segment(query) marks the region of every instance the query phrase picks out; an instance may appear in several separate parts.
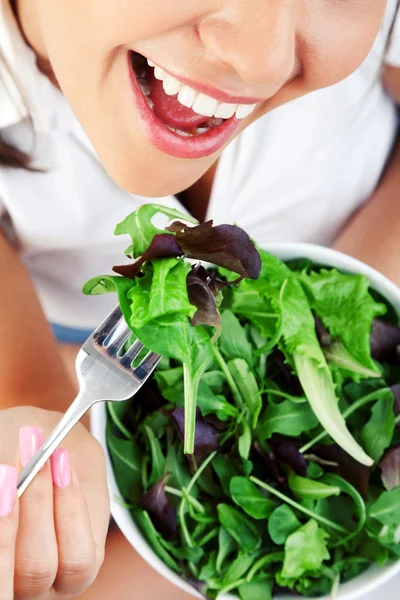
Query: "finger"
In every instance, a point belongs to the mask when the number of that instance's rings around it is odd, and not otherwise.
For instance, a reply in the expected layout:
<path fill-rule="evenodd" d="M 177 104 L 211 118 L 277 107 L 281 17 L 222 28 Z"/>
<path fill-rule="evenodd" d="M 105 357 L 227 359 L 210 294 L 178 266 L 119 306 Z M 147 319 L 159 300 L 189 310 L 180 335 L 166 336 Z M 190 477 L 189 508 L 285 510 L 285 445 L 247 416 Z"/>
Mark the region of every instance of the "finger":
<path fill-rule="evenodd" d="M 36 476 L 21 498 L 19 505 L 19 526 L 16 545 L 15 570 L 15 600 L 27 600 L 39 598 L 47 593 L 51 588 L 56 576 L 58 564 L 57 545 L 54 523 L 53 508 L 53 489 L 50 466 L 47 462 L 45 466 Z M 44 433 L 40 427 L 23 427 L 20 431 L 20 462 L 24 467 L 44 442 Z"/>
<path fill-rule="evenodd" d="M 54 586 L 55 590 L 62 596 L 75 598 L 80 595 L 92 584 L 96 577 L 98 569 L 96 558 L 96 550 L 88 510 L 76 472 L 70 468 L 68 450 L 60 448 L 55 451 L 51 458 L 51 464 L 54 486 L 54 509 L 56 534 L 58 545 L 58 571 Z"/>
<path fill-rule="evenodd" d="M 17 472 L 16 468 L 8 465 L 0 465 L 0 583 L 0 600 L 13 600 L 14 596 L 14 570 L 15 548 L 18 523 L 18 503 L 16 498 Z"/>
<path fill-rule="evenodd" d="M 104 453 L 100 444 L 82 427 L 81 428 L 79 440 L 80 450 L 79 454 L 75 454 L 73 460 L 74 468 L 79 474 L 79 479 L 89 512 L 91 522 L 91 526 L 96 546 L 98 564 L 101 565 L 103 561 L 105 544 L 109 523 L 109 514 L 110 502 L 108 488 Z M 72 440 L 74 433 L 78 435 L 77 427 L 70 435 Z M 70 451 L 72 456 L 72 445 Z"/>

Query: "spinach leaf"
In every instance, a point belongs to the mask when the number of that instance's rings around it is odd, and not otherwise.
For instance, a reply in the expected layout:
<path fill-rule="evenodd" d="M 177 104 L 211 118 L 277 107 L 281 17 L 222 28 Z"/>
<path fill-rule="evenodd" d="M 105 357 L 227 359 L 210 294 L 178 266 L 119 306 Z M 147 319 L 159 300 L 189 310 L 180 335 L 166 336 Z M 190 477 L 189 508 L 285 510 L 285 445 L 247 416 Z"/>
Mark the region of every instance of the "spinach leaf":
<path fill-rule="evenodd" d="M 282 573 L 282 577 L 296 579 L 308 571 L 314 571 L 320 568 L 324 560 L 331 558 L 326 545 L 327 534 L 324 530 L 320 529 L 316 521 L 310 520 L 287 538 L 285 545 L 285 555 Z"/>
<path fill-rule="evenodd" d="M 284 544 L 289 535 L 300 528 L 301 524 L 293 511 L 287 505 L 283 504 L 275 508 L 275 509 L 270 516 L 268 522 L 268 532 L 273 542 L 278 545 Z"/>
<path fill-rule="evenodd" d="M 247 337 L 245 329 L 240 323 L 238 318 L 229 310 L 225 310 L 222 314 L 222 331 L 219 339 L 219 343 L 222 354 L 229 360 L 237 358 L 241 358 L 247 362 L 251 366 L 253 362 L 252 346 Z"/>
<path fill-rule="evenodd" d="M 381 459 L 385 450 L 390 446 L 395 426 L 395 417 L 393 408 L 394 402 L 393 394 L 388 389 L 387 397 L 378 400 L 372 410 L 371 418 L 364 427 L 362 433 L 362 442 L 367 453 L 377 462 Z"/>
<path fill-rule="evenodd" d="M 244 401 L 249 409 L 252 421 L 252 427 L 255 429 L 262 406 L 262 397 L 254 374 L 245 360 L 240 358 L 229 360 L 228 364 L 228 368 L 242 396 Z"/>
<path fill-rule="evenodd" d="M 400 486 L 390 491 L 386 491 L 381 494 L 376 502 L 371 505 L 368 511 L 369 516 L 377 520 L 384 525 L 390 526 L 398 526 L 400 523 Z"/>
<path fill-rule="evenodd" d="M 262 493 L 250 480 L 245 477 L 233 477 L 230 482 L 230 491 L 233 501 L 239 506 L 249 515 L 255 519 L 259 520 L 268 518 L 275 508 L 275 504 Z"/>
<path fill-rule="evenodd" d="M 212 462 L 212 466 L 218 477 L 221 483 L 221 485 L 226 496 L 230 497 L 230 482 L 233 477 L 239 475 L 239 471 L 235 463 L 225 456 L 221 454 L 217 454 L 214 458 Z"/>
<path fill-rule="evenodd" d="M 261 540 L 257 527 L 254 523 L 240 512 L 227 504 L 219 504 L 217 507 L 219 520 L 222 525 L 236 541 L 242 549 L 248 552 L 252 552 L 260 546 Z"/>
<path fill-rule="evenodd" d="M 232 562 L 224 576 L 221 583 L 221 588 L 223 589 L 231 585 L 239 580 L 244 576 L 255 560 L 254 554 L 252 555 L 245 551 L 240 551 L 237 556 L 235 560 Z"/>
<path fill-rule="evenodd" d="M 292 472 L 290 472 L 288 480 L 289 486 L 294 495 L 302 499 L 311 499 L 316 500 L 330 497 L 331 496 L 338 496 L 340 493 L 340 488 L 336 486 L 331 486 L 324 483 L 296 475 Z"/>
<path fill-rule="evenodd" d="M 248 583 L 245 583 L 238 587 L 239 595 L 241 600 L 272 600 L 273 581 L 271 577 L 271 579 L 265 579 Z"/>
<path fill-rule="evenodd" d="M 302 433 L 310 430 L 314 428 L 318 425 L 318 421 L 316 417 L 308 404 L 293 404 L 290 400 L 286 400 L 279 404 L 270 403 L 260 419 L 257 428 L 257 437 L 261 440 L 269 439 L 275 432 L 293 437 L 297 437 Z"/>

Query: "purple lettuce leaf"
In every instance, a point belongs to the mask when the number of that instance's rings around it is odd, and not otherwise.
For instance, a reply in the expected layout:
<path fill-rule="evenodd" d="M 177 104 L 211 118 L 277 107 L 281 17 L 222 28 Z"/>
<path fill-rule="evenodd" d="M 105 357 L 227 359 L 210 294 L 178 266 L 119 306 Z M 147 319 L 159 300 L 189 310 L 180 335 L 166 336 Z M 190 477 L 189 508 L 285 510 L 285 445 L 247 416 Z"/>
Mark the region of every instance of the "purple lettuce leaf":
<path fill-rule="evenodd" d="M 397 417 L 400 413 L 400 384 L 397 384 L 393 386 L 391 388 L 394 396 L 394 408 L 395 416 Z M 400 421 L 398 424 L 397 422 L 397 427 L 400 427 Z"/>
<path fill-rule="evenodd" d="M 191 324 L 194 326 L 202 324 L 211 326 L 220 330 L 222 326 L 221 321 L 221 317 L 217 307 L 214 292 L 214 286 L 210 285 L 212 280 L 206 270 L 201 265 L 194 265 L 187 277 L 187 287 L 189 302 L 198 308 L 191 320 Z"/>
<path fill-rule="evenodd" d="M 374 359 L 382 362 L 395 362 L 399 360 L 397 349 L 400 344 L 400 327 L 389 323 L 377 318 L 375 318 L 372 324 L 370 342 L 371 350 L 371 354 Z"/>
<path fill-rule="evenodd" d="M 194 454 L 197 460 L 200 460 L 212 452 L 219 448 L 219 432 L 210 424 L 205 421 L 201 414 L 200 410 L 197 407 L 196 412 L 196 421 L 194 445 Z M 184 427 L 185 419 L 184 408 L 178 407 L 169 415 L 181 440 L 184 441 Z"/>
<path fill-rule="evenodd" d="M 166 474 L 144 494 L 140 501 L 142 508 L 147 511 L 156 529 L 166 540 L 170 540 L 176 535 L 177 529 L 177 519 L 175 511 L 169 503 L 165 490 L 165 486 L 170 475 Z"/>
<path fill-rule="evenodd" d="M 314 313 L 315 328 L 317 337 L 319 342 L 322 347 L 328 347 L 330 346 L 332 341 L 331 338 L 330 334 L 323 324 L 319 317 Z"/>
<path fill-rule="evenodd" d="M 266 453 L 259 443 L 255 442 L 253 446 L 255 450 L 262 460 L 266 471 L 265 478 L 275 481 L 281 485 L 285 482 L 286 478 L 282 473 L 280 469 L 276 458 L 273 452 Z"/>
<path fill-rule="evenodd" d="M 307 464 L 305 458 L 299 451 L 299 449 L 303 443 L 301 440 L 297 440 L 283 436 L 273 434 L 270 442 L 273 454 L 278 460 L 288 465 L 298 476 L 307 477 Z"/>
<path fill-rule="evenodd" d="M 238 227 L 231 225 L 221 225 L 213 226 L 213 221 L 211 220 L 193 227 L 178 221 L 174 222 L 165 229 L 175 233 L 178 244 L 185 255 L 190 258 L 206 261 L 230 270 L 244 277 L 255 279 L 259 277 L 261 266 L 261 258 L 251 239 L 245 231 Z"/>
<path fill-rule="evenodd" d="M 381 471 L 382 482 L 387 490 L 390 491 L 400 486 L 400 444 L 387 451 L 385 455 L 379 464 Z"/>
<path fill-rule="evenodd" d="M 118 266 L 113 266 L 113 271 L 123 276 L 134 279 L 139 275 L 142 265 L 147 261 L 159 258 L 181 257 L 183 253 L 178 244 L 175 236 L 168 233 L 164 234 L 158 234 L 154 236 L 150 245 L 143 254 L 131 263 L 126 265 Z"/>
<path fill-rule="evenodd" d="M 364 499 L 367 497 L 367 492 L 369 483 L 370 469 L 366 466 L 361 464 L 352 457 L 339 446 L 336 444 L 322 445 L 312 448 L 312 453 L 323 460 L 338 464 L 335 466 L 324 465 L 324 470 L 328 472 L 337 474 L 347 481 L 357 489 Z"/>

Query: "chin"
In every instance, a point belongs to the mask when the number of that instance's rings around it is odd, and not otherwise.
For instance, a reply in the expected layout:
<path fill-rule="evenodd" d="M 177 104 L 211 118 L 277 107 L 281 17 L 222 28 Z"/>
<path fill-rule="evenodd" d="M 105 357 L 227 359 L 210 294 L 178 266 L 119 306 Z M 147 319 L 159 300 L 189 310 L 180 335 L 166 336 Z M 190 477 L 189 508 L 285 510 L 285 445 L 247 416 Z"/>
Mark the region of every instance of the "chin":
<path fill-rule="evenodd" d="M 163 160 L 130 160 L 126 157 L 132 154 L 122 153 L 119 154 L 123 156 L 122 160 L 112 160 L 112 157 L 98 154 L 103 166 L 111 178 L 122 188 L 128 192 L 133 194 L 150 198 L 154 198 L 163 197 L 176 194 L 185 190 L 195 183 L 204 173 L 207 169 L 208 165 L 206 167 L 198 165 L 194 169 L 192 161 L 179 161 L 171 165 L 165 165 Z"/>

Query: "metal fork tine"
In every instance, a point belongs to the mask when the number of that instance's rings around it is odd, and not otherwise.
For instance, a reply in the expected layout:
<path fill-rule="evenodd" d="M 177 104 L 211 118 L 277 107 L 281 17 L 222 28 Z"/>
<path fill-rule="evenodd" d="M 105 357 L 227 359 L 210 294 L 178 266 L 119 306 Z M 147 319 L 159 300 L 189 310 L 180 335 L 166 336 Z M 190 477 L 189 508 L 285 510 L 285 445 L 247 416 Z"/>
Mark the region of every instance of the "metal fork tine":
<path fill-rule="evenodd" d="M 117 306 L 100 325 L 96 330 L 93 335 L 93 342 L 96 344 L 103 345 L 104 341 L 113 330 L 116 326 L 121 318 L 122 312 L 119 306 Z"/>
<path fill-rule="evenodd" d="M 135 341 L 125 354 L 120 358 L 119 362 L 123 368 L 127 369 L 131 369 L 133 362 L 143 348 L 143 344 L 138 340 Z"/>
<path fill-rule="evenodd" d="M 152 373 L 161 359 L 161 356 L 157 355 L 150 351 L 145 357 L 141 363 L 134 369 L 134 376 L 143 383 L 147 380 L 147 379 Z"/>
<path fill-rule="evenodd" d="M 128 340 L 131 335 L 131 331 L 129 329 L 125 324 L 125 322 L 121 319 L 120 323 L 117 326 L 109 344 L 105 348 L 106 353 L 113 358 L 118 355 L 119 351 L 122 350 L 125 344 Z"/>

